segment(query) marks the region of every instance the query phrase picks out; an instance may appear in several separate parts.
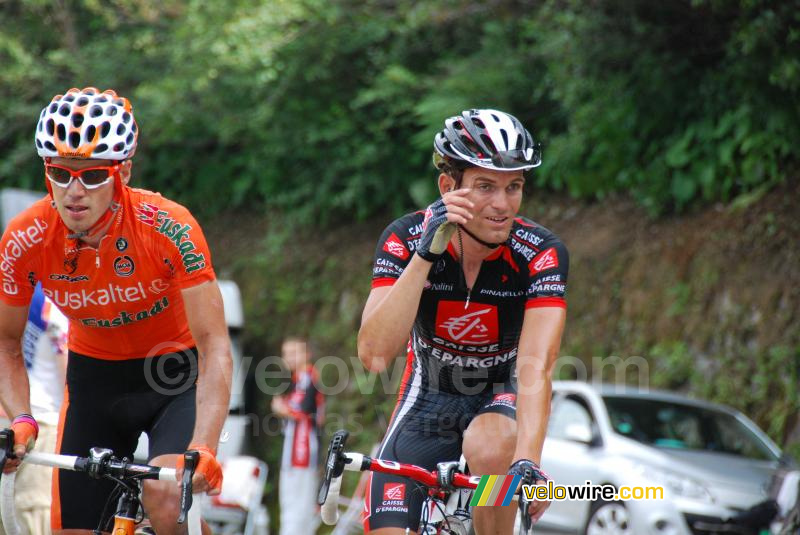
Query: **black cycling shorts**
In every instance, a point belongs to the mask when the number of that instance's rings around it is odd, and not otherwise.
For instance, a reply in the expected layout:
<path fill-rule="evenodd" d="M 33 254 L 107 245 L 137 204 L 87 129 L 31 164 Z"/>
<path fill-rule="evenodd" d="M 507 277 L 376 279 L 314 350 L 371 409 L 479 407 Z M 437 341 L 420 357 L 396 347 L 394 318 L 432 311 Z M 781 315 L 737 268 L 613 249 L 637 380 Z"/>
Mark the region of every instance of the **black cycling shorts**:
<path fill-rule="evenodd" d="M 417 465 L 432 471 L 438 462 L 459 461 L 462 451 L 463 433 L 476 416 L 486 413 L 499 413 L 515 419 L 516 415 L 516 386 L 509 380 L 498 388 L 482 394 L 468 396 L 437 391 L 409 388 L 400 395 L 389 428 L 378 452 L 377 458 Z M 410 479 L 379 473 L 371 473 L 366 492 L 366 501 L 363 521 L 365 532 L 382 528 L 408 528 L 417 532 L 423 503 L 428 491 Z"/>
<path fill-rule="evenodd" d="M 149 441 L 148 460 L 164 454 L 181 454 L 188 448 L 194 429 L 197 368 L 197 351 L 192 349 L 182 353 L 173 353 L 152 357 L 119 361 L 99 359 L 69 352 L 65 396 L 61 412 L 57 452 L 68 455 L 87 456 L 91 447 L 110 448 L 116 457 L 132 459 L 140 433 L 147 432 Z M 52 529 L 96 529 L 115 485 L 112 481 L 91 479 L 87 474 L 59 469 L 53 483 L 53 501 L 51 513 Z M 115 499 L 108 507 L 106 514 L 116 511 Z"/>

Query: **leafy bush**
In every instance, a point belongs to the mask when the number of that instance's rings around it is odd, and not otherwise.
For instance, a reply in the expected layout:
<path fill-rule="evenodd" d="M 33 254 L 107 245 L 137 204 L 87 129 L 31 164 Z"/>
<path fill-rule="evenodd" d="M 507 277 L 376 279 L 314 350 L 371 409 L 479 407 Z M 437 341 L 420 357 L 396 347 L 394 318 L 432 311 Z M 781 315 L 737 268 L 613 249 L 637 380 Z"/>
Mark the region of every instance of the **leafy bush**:
<path fill-rule="evenodd" d="M 576 196 L 603 197 L 615 191 L 629 191 L 654 214 L 683 210 L 698 203 L 729 200 L 742 193 L 769 187 L 796 168 L 800 147 L 800 23 L 796 2 L 685 0 L 674 2 L 603 0 L 589 3 L 576 0 L 421 1 L 279 0 L 268 3 L 246 0 L 217 3 L 141 0 L 102 3 L 92 0 L 51 5 L 34 0 L 0 5 L 0 59 L 5 67 L 0 75 L 0 174 L 4 185 L 40 185 L 41 171 L 30 140 L 37 113 L 53 94 L 72 86 L 113 87 L 132 98 L 142 133 L 136 168 L 137 184 L 161 191 L 209 214 L 234 205 L 282 210 L 307 220 L 361 218 L 383 211 L 401 212 L 431 201 L 435 174 L 430 164 L 432 137 L 446 117 L 469 107 L 496 107 L 517 114 L 545 144 L 544 165 L 532 175 L 542 189 L 565 189 Z"/>

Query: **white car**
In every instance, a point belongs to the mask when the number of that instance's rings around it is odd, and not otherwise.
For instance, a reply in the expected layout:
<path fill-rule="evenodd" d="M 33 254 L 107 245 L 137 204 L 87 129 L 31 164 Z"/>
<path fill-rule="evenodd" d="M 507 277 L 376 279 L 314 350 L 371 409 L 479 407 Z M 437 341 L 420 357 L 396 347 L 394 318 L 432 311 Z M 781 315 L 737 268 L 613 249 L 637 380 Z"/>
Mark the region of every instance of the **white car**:
<path fill-rule="evenodd" d="M 554 381 L 553 404 L 541 464 L 558 485 L 610 484 L 619 489 L 624 486 L 663 487 L 663 499 L 616 501 L 554 501 L 536 527 L 549 531 L 579 534 L 685 535 L 709 533 L 695 525 L 715 524 L 768 498 L 768 484 L 779 463 L 781 451 L 755 424 L 739 412 L 725 406 L 694 400 L 674 394 L 568 381 Z"/>

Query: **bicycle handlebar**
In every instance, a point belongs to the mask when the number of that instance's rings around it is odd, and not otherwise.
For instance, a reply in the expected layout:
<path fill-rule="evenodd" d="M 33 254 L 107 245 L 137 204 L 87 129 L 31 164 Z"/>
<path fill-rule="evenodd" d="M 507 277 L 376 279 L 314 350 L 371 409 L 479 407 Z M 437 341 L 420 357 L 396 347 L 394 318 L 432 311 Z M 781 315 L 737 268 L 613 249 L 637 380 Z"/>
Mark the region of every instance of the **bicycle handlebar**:
<path fill-rule="evenodd" d="M 420 466 L 372 458 L 363 454 L 343 451 L 348 435 L 347 431 L 338 431 L 331 440 L 326 463 L 325 476 L 322 482 L 318 496 L 322 521 L 327 525 L 334 525 L 338 520 L 338 501 L 343 471 L 368 471 L 390 474 L 410 478 L 429 488 L 442 488 L 446 490 L 462 488 L 473 489 L 477 488 L 480 482 L 480 476 L 472 476 L 451 470 L 448 471 L 450 480 L 446 488 L 442 485 L 441 473 L 437 470 L 430 471 Z"/>
<path fill-rule="evenodd" d="M 131 479 L 149 479 L 167 481 L 177 481 L 177 469 L 132 463 L 113 457 L 111 450 L 92 448 L 89 457 L 82 457 L 49 453 L 31 452 L 24 457 L 23 462 L 47 467 L 83 472 L 94 478 L 111 477 L 124 480 Z M 13 431 L 5 429 L 0 431 L 0 498 L 0 515 L 7 535 L 18 535 L 20 531 L 16 517 L 14 499 L 14 487 L 16 472 L 1 474 L 7 458 L 13 458 Z M 186 452 L 187 456 L 181 492 L 181 508 L 179 523 L 183 523 L 189 513 L 189 535 L 201 535 L 200 501 L 191 497 L 191 480 L 196 462 L 197 452 Z"/>

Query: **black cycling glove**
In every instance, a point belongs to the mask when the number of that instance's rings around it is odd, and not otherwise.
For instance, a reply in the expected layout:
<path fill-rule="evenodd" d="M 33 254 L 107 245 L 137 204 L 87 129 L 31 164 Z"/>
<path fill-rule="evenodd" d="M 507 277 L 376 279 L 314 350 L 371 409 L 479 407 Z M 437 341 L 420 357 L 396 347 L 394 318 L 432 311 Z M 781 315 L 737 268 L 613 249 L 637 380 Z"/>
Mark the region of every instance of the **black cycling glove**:
<path fill-rule="evenodd" d="M 533 484 L 537 481 L 550 481 L 552 478 L 547 473 L 542 470 L 538 464 L 533 461 L 526 459 L 520 459 L 511 465 L 507 473 L 509 475 L 519 475 L 523 476 L 522 484 Z"/>
<path fill-rule="evenodd" d="M 419 240 L 416 251 L 422 258 L 433 263 L 445 252 L 448 243 L 453 233 L 456 229 L 456 224 L 447 221 L 447 208 L 441 197 L 427 208 L 423 225 L 424 229 Z"/>

